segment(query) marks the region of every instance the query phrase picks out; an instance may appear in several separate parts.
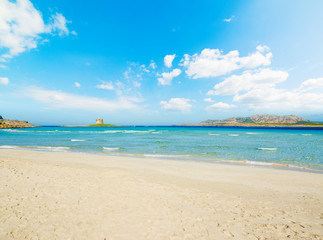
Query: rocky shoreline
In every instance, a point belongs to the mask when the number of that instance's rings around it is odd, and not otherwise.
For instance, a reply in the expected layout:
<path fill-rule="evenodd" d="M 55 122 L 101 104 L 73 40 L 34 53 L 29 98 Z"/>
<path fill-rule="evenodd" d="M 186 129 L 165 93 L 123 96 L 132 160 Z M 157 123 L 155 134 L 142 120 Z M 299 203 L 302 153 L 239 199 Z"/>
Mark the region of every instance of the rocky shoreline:
<path fill-rule="evenodd" d="M 37 127 L 37 126 L 30 123 L 28 123 L 28 121 L 11 120 L 6 119 L 2 119 L 1 115 L 0 118 L 0 129 L 15 128 L 24 128 Z"/>

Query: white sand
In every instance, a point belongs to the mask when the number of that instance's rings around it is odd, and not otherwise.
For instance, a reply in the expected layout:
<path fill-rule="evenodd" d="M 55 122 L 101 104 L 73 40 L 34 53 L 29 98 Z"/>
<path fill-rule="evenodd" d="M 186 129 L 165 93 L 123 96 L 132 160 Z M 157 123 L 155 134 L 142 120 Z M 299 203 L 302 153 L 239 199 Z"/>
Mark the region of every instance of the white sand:
<path fill-rule="evenodd" d="M 323 239 L 323 174 L 256 167 L 193 162 L 184 162 L 150 159 L 115 157 L 77 153 L 55 153 L 1 149 L 0 154 L 0 239 L 163 239 L 318 239 Z"/>

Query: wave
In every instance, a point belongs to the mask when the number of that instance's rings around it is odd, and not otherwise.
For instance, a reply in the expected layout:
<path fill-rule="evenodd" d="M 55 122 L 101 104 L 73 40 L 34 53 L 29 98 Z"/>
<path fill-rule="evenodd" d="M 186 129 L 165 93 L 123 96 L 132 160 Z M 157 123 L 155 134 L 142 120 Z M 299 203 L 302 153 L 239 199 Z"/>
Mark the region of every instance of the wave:
<path fill-rule="evenodd" d="M 189 155 L 175 155 L 159 154 L 143 154 L 144 157 L 157 158 L 186 158 L 191 156 Z"/>
<path fill-rule="evenodd" d="M 46 131 L 35 131 L 38 132 L 48 132 L 46 133 L 55 132 L 60 132 L 58 133 L 65 132 L 72 132 L 70 131 L 66 131 L 52 130 L 48 130 Z"/>
<path fill-rule="evenodd" d="M 160 132 L 155 132 L 155 130 L 153 129 L 151 130 L 142 130 L 144 131 L 136 130 L 113 130 L 97 131 L 78 131 L 78 133 L 102 133 L 100 134 L 109 133 L 158 133 Z"/>
<path fill-rule="evenodd" d="M 252 132 L 247 132 L 246 134 L 251 135 L 255 135 L 264 134 L 262 133 Z"/>
<path fill-rule="evenodd" d="M 21 147 L 17 146 L 12 146 L 6 145 L 2 145 L 1 147 L 0 145 L 0 149 L 17 149 Z"/>
<path fill-rule="evenodd" d="M 300 134 L 303 136 L 311 136 L 313 134 Z"/>
<path fill-rule="evenodd" d="M 7 132 L 31 132 L 29 131 L 23 130 L 11 129 L 1 129 L 0 131 Z"/>
<path fill-rule="evenodd" d="M 144 130 L 142 131 L 138 130 L 140 131 L 134 130 L 124 130 L 124 133 L 150 133 L 156 131 L 154 129 L 152 130 Z"/>
<path fill-rule="evenodd" d="M 122 148 L 116 147 L 102 147 L 104 151 L 117 151 L 121 149 Z"/>
<path fill-rule="evenodd" d="M 69 141 L 76 142 L 80 142 L 87 141 L 89 140 L 77 139 L 72 139 Z"/>
<path fill-rule="evenodd" d="M 0 149 L 21 149 L 38 150 L 42 150 L 55 151 L 59 152 L 66 151 L 70 149 L 70 147 L 61 147 L 45 146 L 16 146 L 2 145 L 1 147 L 0 145 Z"/>
<path fill-rule="evenodd" d="M 228 136 L 232 136 L 235 137 L 240 135 L 238 134 L 228 134 Z"/>
<path fill-rule="evenodd" d="M 213 136 L 211 135 L 216 135 L 217 136 L 221 134 L 213 133 L 208 133 L 208 135 Z"/>
<path fill-rule="evenodd" d="M 35 148 L 37 150 L 43 150 L 56 151 L 60 152 L 64 151 L 63 152 L 70 149 L 70 147 L 60 147 L 44 146 L 35 146 L 37 147 L 32 147 L 30 148 Z"/>
<path fill-rule="evenodd" d="M 256 148 L 259 150 L 271 151 L 275 151 L 278 149 L 276 148 L 268 148 L 262 147 L 264 148 Z"/>

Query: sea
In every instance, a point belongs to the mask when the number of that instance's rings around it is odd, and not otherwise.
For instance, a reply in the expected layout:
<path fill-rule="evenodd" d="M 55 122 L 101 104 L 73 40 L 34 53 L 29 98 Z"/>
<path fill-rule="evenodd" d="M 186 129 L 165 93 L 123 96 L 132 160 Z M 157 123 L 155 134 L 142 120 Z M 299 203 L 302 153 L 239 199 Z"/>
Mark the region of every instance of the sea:
<path fill-rule="evenodd" d="M 0 129 L 0 149 L 28 149 L 36 151 L 75 152 L 84 152 L 115 156 L 145 157 L 149 158 L 170 159 L 185 161 L 217 162 L 282 167 L 287 167 L 291 169 L 308 169 L 323 172 L 323 128 L 318 129 L 300 128 L 261 128 L 239 127 L 186 127 L 164 126 L 136 126 L 132 127 L 42 127 L 22 129 Z"/>

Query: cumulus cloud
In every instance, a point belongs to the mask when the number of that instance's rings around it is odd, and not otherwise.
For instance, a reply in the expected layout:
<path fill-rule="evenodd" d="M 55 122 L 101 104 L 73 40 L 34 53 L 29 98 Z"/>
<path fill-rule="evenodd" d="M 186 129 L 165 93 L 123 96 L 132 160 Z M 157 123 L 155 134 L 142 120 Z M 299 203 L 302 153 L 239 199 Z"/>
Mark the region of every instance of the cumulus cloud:
<path fill-rule="evenodd" d="M 80 83 L 76 82 L 74 82 L 74 86 L 77 87 L 81 87 Z"/>
<path fill-rule="evenodd" d="M 219 102 L 212 104 L 213 105 L 207 107 L 206 110 L 208 111 L 221 110 L 230 109 L 236 107 L 235 105 L 225 103 L 221 102 Z"/>
<path fill-rule="evenodd" d="M 115 100 L 111 100 L 93 97 L 83 96 L 67 93 L 61 91 L 49 90 L 37 87 L 30 87 L 25 89 L 23 94 L 28 97 L 42 103 L 54 108 L 65 109 L 97 110 L 111 111 L 118 110 L 125 110 L 138 109 L 139 107 L 136 103 L 139 99 L 129 97 L 125 97 L 119 96 L 119 98 Z"/>
<path fill-rule="evenodd" d="M 210 49 L 206 48 L 199 54 L 195 54 L 191 56 L 186 53 L 181 61 L 183 66 L 187 68 L 186 74 L 194 79 L 211 77 L 215 77 L 227 74 L 235 70 L 243 68 L 255 68 L 261 66 L 267 66 L 271 64 L 272 53 L 270 51 L 269 47 L 265 46 L 258 46 L 256 51 L 248 56 L 244 57 L 239 57 L 239 51 L 235 50 L 231 51 L 227 54 L 223 54 L 219 49 Z"/>
<path fill-rule="evenodd" d="M 3 85 L 8 85 L 9 83 L 9 79 L 6 77 L 0 77 L 0 84 Z"/>
<path fill-rule="evenodd" d="M 1 57 L 2 61 L 6 61 L 10 58 L 24 52 L 37 47 L 38 42 L 41 38 L 41 34 L 49 34 L 68 35 L 70 32 L 66 25 L 68 22 L 62 14 L 56 13 L 50 17 L 51 22 L 47 24 L 44 23 L 41 13 L 35 9 L 32 3 L 28 0 L 19 0 L 15 1 L 3 0 L 0 3 L 0 47 L 8 50 L 8 53 L 2 55 Z"/>
<path fill-rule="evenodd" d="M 112 82 L 104 82 L 103 80 L 102 84 L 98 85 L 96 85 L 96 88 L 108 90 L 114 90 L 114 86 L 113 86 Z"/>
<path fill-rule="evenodd" d="M 240 75 L 233 75 L 227 78 L 223 81 L 219 83 L 214 86 L 214 90 L 211 90 L 206 94 L 211 95 L 232 95 L 236 94 L 241 91 L 247 91 L 251 89 L 260 88 L 266 88 L 275 86 L 278 83 L 285 81 L 288 77 L 288 73 L 284 71 L 275 71 L 267 68 L 265 69 L 260 69 L 253 71 L 248 70 L 244 72 Z"/>
<path fill-rule="evenodd" d="M 192 106 L 189 102 L 190 102 L 190 99 L 182 98 L 172 98 L 168 101 L 161 101 L 160 104 L 161 104 L 163 109 L 169 111 L 177 111 L 186 112 L 190 110 Z"/>
<path fill-rule="evenodd" d="M 164 58 L 164 65 L 169 68 L 173 67 L 172 66 L 172 63 L 176 55 L 177 54 L 172 54 L 174 55 L 166 55 Z"/>
<path fill-rule="evenodd" d="M 179 69 L 174 69 L 173 71 L 169 72 L 165 72 L 160 75 L 163 77 L 158 78 L 158 80 L 159 84 L 164 85 L 171 85 L 171 83 L 172 79 L 180 75 L 181 74 L 181 70 Z"/>
<path fill-rule="evenodd" d="M 313 79 L 309 79 L 303 82 L 297 90 L 301 92 L 305 92 L 313 90 L 318 90 L 318 89 L 322 90 L 323 88 L 323 78 L 311 78 Z"/>

